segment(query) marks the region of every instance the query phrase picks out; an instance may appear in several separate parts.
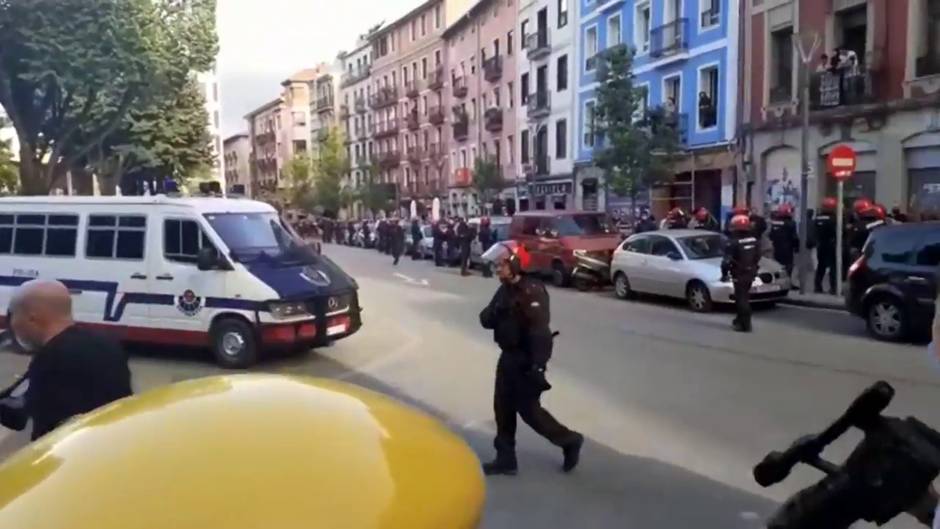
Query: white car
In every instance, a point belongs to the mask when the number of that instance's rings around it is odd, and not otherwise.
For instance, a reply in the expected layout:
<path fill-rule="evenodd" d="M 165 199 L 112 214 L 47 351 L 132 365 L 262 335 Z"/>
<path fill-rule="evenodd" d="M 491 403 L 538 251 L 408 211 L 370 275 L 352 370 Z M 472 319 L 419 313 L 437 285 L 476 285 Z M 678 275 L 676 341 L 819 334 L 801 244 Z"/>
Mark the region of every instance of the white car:
<path fill-rule="evenodd" d="M 734 302 L 733 287 L 731 281 L 721 281 L 721 263 L 727 238 L 723 235 L 699 230 L 662 230 L 633 235 L 624 241 L 613 254 L 611 266 L 611 277 L 617 297 L 624 299 L 632 297 L 634 293 L 647 293 L 685 299 L 692 310 L 699 312 L 709 312 L 715 303 L 730 303 Z M 790 289 L 790 280 L 784 268 L 774 260 L 762 258 L 759 265 L 759 270 L 751 288 L 751 301 L 770 303 L 786 298 Z"/>
<path fill-rule="evenodd" d="M 511 217 L 505 216 L 496 216 L 490 218 L 490 225 L 494 243 L 508 240 L 508 234 L 511 221 Z M 472 265 L 482 266 L 483 262 L 480 256 L 489 248 L 483 248 L 477 235 L 471 243 L 471 253 L 470 260 Z M 469 223 L 478 235 L 479 231 L 481 218 L 470 218 Z"/>

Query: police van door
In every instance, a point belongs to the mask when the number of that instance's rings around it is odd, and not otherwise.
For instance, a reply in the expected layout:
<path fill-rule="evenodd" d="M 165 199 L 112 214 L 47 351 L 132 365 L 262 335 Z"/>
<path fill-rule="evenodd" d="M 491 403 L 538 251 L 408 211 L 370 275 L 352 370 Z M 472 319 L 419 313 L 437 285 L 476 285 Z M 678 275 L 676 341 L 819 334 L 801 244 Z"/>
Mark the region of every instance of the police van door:
<path fill-rule="evenodd" d="M 191 217 L 168 215 L 158 215 L 155 219 L 158 225 L 154 231 L 158 240 L 152 242 L 151 248 L 155 248 L 150 277 L 151 293 L 165 296 L 170 302 L 151 305 L 151 320 L 154 327 L 167 330 L 167 342 L 196 345 L 205 345 L 208 341 L 208 332 L 212 316 L 206 308 L 206 297 L 225 297 L 225 271 L 200 271 L 197 267 L 197 257 L 200 249 L 212 245 L 197 220 Z"/>

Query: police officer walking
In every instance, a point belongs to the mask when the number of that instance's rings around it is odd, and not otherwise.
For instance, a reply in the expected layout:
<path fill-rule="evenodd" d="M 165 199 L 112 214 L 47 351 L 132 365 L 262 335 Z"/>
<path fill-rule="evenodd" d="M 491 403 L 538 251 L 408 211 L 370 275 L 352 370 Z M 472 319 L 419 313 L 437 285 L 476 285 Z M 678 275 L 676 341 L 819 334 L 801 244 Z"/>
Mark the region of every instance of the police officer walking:
<path fill-rule="evenodd" d="M 422 239 L 423 235 L 420 222 L 418 218 L 412 219 L 410 230 L 412 238 L 412 260 L 419 260 L 419 243 Z"/>
<path fill-rule="evenodd" d="M 788 204 L 782 204 L 772 213 L 769 237 L 773 247 L 773 258 L 785 267 L 789 278 L 792 274 L 794 263 L 794 257 L 799 248 L 799 238 L 797 228 L 793 218 L 792 206 Z"/>
<path fill-rule="evenodd" d="M 471 242 L 474 237 L 473 230 L 464 218 L 460 218 L 455 230 L 455 237 L 459 251 L 459 255 L 461 271 L 461 276 L 466 276 L 470 275 L 469 271 Z"/>
<path fill-rule="evenodd" d="M 501 350 L 496 372 L 494 396 L 494 408 L 497 430 L 494 442 L 496 459 L 482 466 L 486 475 L 500 474 L 513 475 L 517 473 L 515 446 L 517 415 L 535 431 L 562 449 L 564 459 L 562 469 L 568 473 L 577 466 L 584 437 L 561 424 L 540 404 L 541 394 L 551 388 L 545 377 L 547 365 L 552 353 L 554 335 L 550 329 L 550 309 L 548 292 L 541 282 L 522 274 L 529 256 L 522 247 L 510 242 L 496 243 L 483 255 L 483 259 L 495 268 L 501 284 L 487 307 L 479 315 L 482 327 L 493 331 L 494 340 Z"/>
<path fill-rule="evenodd" d="M 442 254 L 444 239 L 443 224 L 444 220 L 435 221 L 432 226 L 433 248 L 434 262 L 436 267 L 442 266 Z"/>
<path fill-rule="evenodd" d="M 489 217 L 483 217 L 480 222 L 480 226 L 478 235 L 478 239 L 480 243 L 482 252 L 486 252 L 493 243 L 493 236 L 491 228 L 491 223 Z M 487 278 L 492 277 L 492 268 L 485 263 L 484 262 L 483 271 L 483 277 Z"/>
<path fill-rule="evenodd" d="M 397 266 L 404 249 L 404 229 L 399 220 L 396 216 L 388 224 L 386 228 L 388 249 L 394 259 L 393 264 Z"/>
<path fill-rule="evenodd" d="M 734 329 L 739 332 L 752 332 L 751 320 L 750 289 L 757 274 L 760 257 L 760 248 L 751 222 L 748 216 L 742 215 L 736 215 L 731 220 L 729 224 L 730 237 L 721 266 L 722 280 L 727 282 L 729 275 L 733 283 L 736 309 L 737 315 L 733 322 Z"/>
<path fill-rule="evenodd" d="M 837 200 L 829 196 L 822 201 L 820 213 L 815 217 L 814 227 L 816 246 L 817 266 L 814 279 L 815 293 L 823 293 L 822 281 L 828 271 L 829 277 L 830 294 L 836 294 L 836 269 L 837 220 L 835 216 L 837 211 Z"/>

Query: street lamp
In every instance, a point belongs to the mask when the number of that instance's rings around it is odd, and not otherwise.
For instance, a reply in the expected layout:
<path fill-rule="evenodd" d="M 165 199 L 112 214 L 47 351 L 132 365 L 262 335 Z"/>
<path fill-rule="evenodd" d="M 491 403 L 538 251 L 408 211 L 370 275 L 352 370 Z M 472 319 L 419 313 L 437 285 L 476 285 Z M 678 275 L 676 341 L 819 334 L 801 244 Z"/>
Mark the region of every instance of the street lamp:
<path fill-rule="evenodd" d="M 801 294 L 806 294 L 808 278 L 810 257 L 807 245 L 808 223 L 807 215 L 808 183 L 809 175 L 811 170 L 809 152 L 809 132 L 810 116 L 809 112 L 811 63 L 820 45 L 820 37 L 818 32 L 813 31 L 805 33 L 793 33 L 793 42 L 799 53 L 802 65 L 801 72 L 801 92 L 800 99 L 802 120 L 801 143 L 801 167 L 799 217 L 799 235 L 798 272 Z M 808 44 L 811 37 L 811 45 Z"/>

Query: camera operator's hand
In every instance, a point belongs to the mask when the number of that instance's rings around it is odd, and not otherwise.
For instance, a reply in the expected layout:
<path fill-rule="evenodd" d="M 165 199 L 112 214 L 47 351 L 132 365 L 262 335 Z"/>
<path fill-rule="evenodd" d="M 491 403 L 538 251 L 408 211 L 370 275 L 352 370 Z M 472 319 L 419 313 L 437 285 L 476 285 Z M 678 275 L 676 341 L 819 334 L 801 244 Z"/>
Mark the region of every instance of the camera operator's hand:
<path fill-rule="evenodd" d="M 940 522 L 940 519 L 935 520 L 935 514 L 940 503 L 940 496 L 932 486 L 928 491 L 912 508 L 906 512 L 928 527 L 935 526 L 935 522 Z"/>

